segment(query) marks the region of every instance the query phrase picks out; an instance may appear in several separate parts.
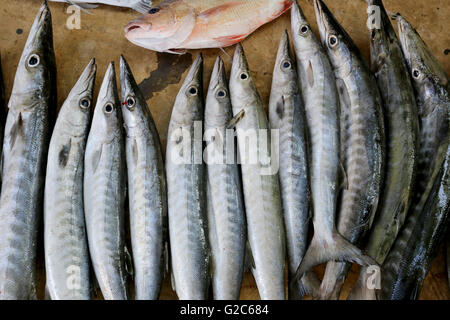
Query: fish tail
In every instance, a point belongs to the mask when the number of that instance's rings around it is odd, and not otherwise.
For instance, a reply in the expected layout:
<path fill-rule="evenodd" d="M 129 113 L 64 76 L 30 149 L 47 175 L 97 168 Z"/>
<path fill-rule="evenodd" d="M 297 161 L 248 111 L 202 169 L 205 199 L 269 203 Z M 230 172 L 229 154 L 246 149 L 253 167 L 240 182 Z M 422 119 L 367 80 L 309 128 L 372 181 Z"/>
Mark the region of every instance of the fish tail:
<path fill-rule="evenodd" d="M 133 8 L 134 10 L 144 14 L 149 12 L 148 11 L 151 9 L 152 5 L 152 1 L 150 0 L 139 0 L 131 6 L 132 10 Z"/>
<path fill-rule="evenodd" d="M 305 294 L 310 294 L 314 299 L 318 297 L 320 285 L 320 281 L 317 276 L 314 272 L 307 272 L 301 279 L 301 285 L 296 282 L 290 282 L 288 288 L 288 296 L 289 300 L 302 300 Z"/>
<path fill-rule="evenodd" d="M 330 239 L 326 240 L 314 236 L 312 241 L 302 261 L 297 270 L 293 281 L 296 282 L 303 277 L 304 274 L 315 266 L 329 261 L 350 262 L 354 262 L 362 266 L 377 265 L 377 264 L 373 259 L 366 255 L 359 249 L 338 233 L 336 231 Z M 300 294 L 305 294 L 308 292 L 303 283 L 304 282 L 300 282 Z"/>

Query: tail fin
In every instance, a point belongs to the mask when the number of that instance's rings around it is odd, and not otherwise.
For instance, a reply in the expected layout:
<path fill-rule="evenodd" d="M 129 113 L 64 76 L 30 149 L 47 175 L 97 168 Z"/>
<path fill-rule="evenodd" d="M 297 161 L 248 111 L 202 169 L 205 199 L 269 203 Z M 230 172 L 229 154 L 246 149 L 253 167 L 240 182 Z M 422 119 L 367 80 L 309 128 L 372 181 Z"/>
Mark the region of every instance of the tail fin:
<path fill-rule="evenodd" d="M 365 268 L 361 268 L 359 278 L 357 282 L 351 291 L 348 297 L 347 296 L 347 300 L 377 300 L 376 293 L 377 292 L 373 289 L 369 289 L 367 285 L 368 280 L 368 276 L 367 269 Z"/>
<path fill-rule="evenodd" d="M 302 296 L 301 292 L 309 294 L 314 298 L 312 299 L 317 299 L 319 294 L 320 282 L 319 278 L 317 276 L 314 272 L 308 272 L 301 278 L 300 285 L 298 282 L 294 282 L 290 281 L 288 289 L 288 296 L 289 300 L 302 300 L 304 297 L 304 293 Z"/>
<path fill-rule="evenodd" d="M 148 0 L 140 0 L 131 6 L 132 10 L 133 8 L 134 10 L 144 14 L 149 12 L 148 11 L 151 9 L 152 5 L 152 1 Z"/>
<path fill-rule="evenodd" d="M 315 266 L 329 261 L 350 262 L 354 262 L 362 266 L 377 265 L 377 264 L 373 259 L 368 256 L 363 254 L 362 251 L 348 241 L 338 233 L 336 231 L 330 239 L 326 240 L 314 236 L 312 241 L 301 263 L 298 268 L 295 276 L 292 281 L 296 282 L 303 277 L 304 274 Z M 302 295 L 306 294 L 307 290 L 300 282 L 300 294 Z"/>
<path fill-rule="evenodd" d="M 338 300 L 344 283 L 348 273 L 351 267 L 351 264 L 347 263 L 336 262 L 332 261 L 327 264 L 324 277 L 323 278 L 320 289 L 320 300 Z"/>

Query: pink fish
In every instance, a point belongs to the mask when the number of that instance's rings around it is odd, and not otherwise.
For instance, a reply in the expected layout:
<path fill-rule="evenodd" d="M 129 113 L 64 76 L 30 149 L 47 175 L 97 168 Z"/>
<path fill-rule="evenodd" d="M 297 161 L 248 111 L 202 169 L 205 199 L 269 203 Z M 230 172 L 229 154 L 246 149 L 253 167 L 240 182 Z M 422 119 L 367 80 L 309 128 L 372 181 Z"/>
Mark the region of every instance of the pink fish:
<path fill-rule="evenodd" d="M 241 41 L 261 26 L 277 18 L 292 6 L 292 0 L 243 0 L 239 1 L 221 0 L 165 0 L 158 5 L 150 9 L 148 13 L 130 22 L 125 29 L 125 35 L 129 41 L 137 45 L 154 51 L 176 53 L 185 53 L 184 49 L 218 48 L 230 46 Z"/>

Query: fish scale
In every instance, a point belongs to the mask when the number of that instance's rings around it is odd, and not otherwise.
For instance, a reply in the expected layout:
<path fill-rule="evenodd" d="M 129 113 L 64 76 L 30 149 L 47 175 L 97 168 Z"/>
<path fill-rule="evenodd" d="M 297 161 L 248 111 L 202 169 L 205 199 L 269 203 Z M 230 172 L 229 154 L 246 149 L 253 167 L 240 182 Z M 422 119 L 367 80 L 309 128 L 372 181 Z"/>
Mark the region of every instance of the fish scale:
<path fill-rule="evenodd" d="M 238 45 L 235 53 L 230 80 L 230 91 L 234 115 L 244 112 L 243 117 L 239 119 L 236 125 L 239 152 L 241 156 L 241 168 L 247 224 L 248 241 L 252 258 L 252 271 L 256 281 L 261 299 L 285 299 L 284 279 L 285 257 L 285 236 L 282 212 L 278 172 L 264 172 L 263 169 L 269 169 L 260 162 L 269 154 L 263 154 L 261 134 L 267 134 L 267 144 L 271 146 L 271 139 L 268 122 L 262 103 L 251 76 L 242 46 Z M 250 163 L 251 159 L 245 159 L 245 150 L 252 146 L 248 146 L 245 135 L 249 129 L 256 138 L 256 150 L 250 150 L 257 157 L 256 164 Z"/>
<path fill-rule="evenodd" d="M 402 48 L 416 92 L 421 132 L 418 157 L 417 182 L 416 189 L 406 221 L 391 249 L 383 266 L 383 273 L 381 290 L 378 294 L 378 299 L 418 299 L 425 278 L 444 238 L 450 222 L 450 191 L 448 183 L 450 174 L 449 168 L 450 154 L 449 139 L 450 131 L 449 116 L 450 108 L 449 79 L 443 68 L 420 37 L 416 31 L 403 17 L 398 16 L 399 35 Z"/>
<path fill-rule="evenodd" d="M 126 267 L 128 260 L 125 241 L 125 223 L 124 219 L 126 188 L 126 166 L 122 118 L 118 96 L 113 62 L 108 67 L 99 94 L 86 147 L 85 160 L 84 193 L 86 224 L 90 254 L 96 277 L 104 298 L 108 300 L 128 300 L 128 271 Z"/>
<path fill-rule="evenodd" d="M 194 122 L 203 120 L 202 74 L 203 59 L 200 54 L 193 64 L 177 96 L 173 109 L 169 126 L 166 156 L 166 169 L 168 192 L 169 232 L 170 236 L 172 269 L 172 285 L 180 300 L 203 300 L 207 298 L 209 285 L 209 247 L 207 235 L 207 218 L 205 198 L 205 168 L 203 162 L 198 164 L 194 162 L 201 151 L 196 149 L 197 138 L 194 131 Z M 189 136 L 189 141 L 185 141 L 179 129 L 184 129 Z M 176 155 L 185 156 L 180 163 L 176 161 Z"/>
<path fill-rule="evenodd" d="M 43 2 L 31 29 L 18 66 L 11 96 L 9 102 L 9 111 L 5 128 L 5 136 L 3 144 L 3 172 L 2 191 L 0 202 L 0 299 L 36 299 L 36 255 L 38 227 L 42 210 L 43 189 L 45 174 L 46 155 L 50 138 L 52 114 L 56 111 L 56 73 L 52 34 L 51 15 L 46 2 Z"/>
<path fill-rule="evenodd" d="M 212 280 L 214 298 L 218 300 L 239 300 L 242 279 L 244 271 L 244 259 L 246 247 L 246 229 L 244 207 L 238 166 L 236 162 L 227 163 L 227 156 L 231 153 L 235 160 L 235 149 L 227 149 L 227 137 L 234 132 L 226 129 L 232 118 L 232 108 L 229 93 L 225 67 L 221 59 L 217 58 L 211 77 L 205 108 L 205 133 L 215 132 L 206 146 L 207 150 L 215 150 L 212 154 L 206 152 L 207 162 L 207 181 L 208 227 L 212 262 L 211 266 Z M 222 159 L 209 160 L 209 155 L 213 156 L 220 155 Z"/>
<path fill-rule="evenodd" d="M 343 183 L 340 203 L 338 209 L 337 232 L 352 244 L 357 245 L 369 229 L 376 210 L 381 187 L 384 158 L 384 129 L 381 99 L 374 79 L 353 42 L 336 20 L 324 3 L 316 0 L 315 8 L 321 39 L 333 66 L 340 103 L 340 161 L 342 168 Z M 327 264 L 324 278 L 322 282 L 320 293 L 322 299 L 328 298 L 335 286 L 336 281 L 344 279 L 349 265 L 332 261 Z M 371 259 L 363 258 L 359 252 L 359 264 L 368 265 L 375 263 Z M 353 262 L 354 257 L 349 256 L 338 260 Z M 339 293 L 339 287 L 335 299 Z"/>

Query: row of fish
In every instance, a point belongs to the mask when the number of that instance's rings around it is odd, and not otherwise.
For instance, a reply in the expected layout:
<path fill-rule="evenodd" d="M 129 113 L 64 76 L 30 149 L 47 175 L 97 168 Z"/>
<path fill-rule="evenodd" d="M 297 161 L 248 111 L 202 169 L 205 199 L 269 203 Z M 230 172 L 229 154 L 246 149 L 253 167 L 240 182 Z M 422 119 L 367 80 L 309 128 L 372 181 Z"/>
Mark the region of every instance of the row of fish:
<path fill-rule="evenodd" d="M 47 295 L 53 299 L 90 299 L 96 279 L 105 299 L 129 299 L 128 282 L 134 276 L 136 299 L 158 299 L 170 254 L 172 284 L 180 299 L 208 299 L 210 286 L 215 299 L 238 299 L 244 270 L 251 269 L 262 299 L 285 299 L 285 256 L 288 260 L 289 299 L 298 299 L 309 293 L 321 299 L 337 299 L 352 262 L 364 266 L 349 299 L 417 299 L 424 279 L 449 224 L 448 156 L 449 150 L 449 115 L 448 76 L 407 20 L 398 15 L 400 42 L 380 0 L 368 1 L 381 8 L 382 28 L 371 30 L 371 69 L 366 65 L 354 43 L 321 0 L 314 1 L 320 35 L 317 39 L 299 6 L 295 2 L 291 14 L 295 56 L 291 51 L 287 32 L 282 36 L 274 69 L 268 118 L 241 45 L 237 45 L 228 82 L 223 62 L 217 58 L 204 102 L 203 97 L 203 56 L 196 58 L 175 100 L 169 127 L 165 168 L 158 133 L 146 103 L 123 56 L 120 65 L 121 100 L 118 94 L 113 63 L 107 69 L 91 119 L 96 65 L 91 61 L 66 99 L 56 120 L 56 75 L 50 11 L 45 1 L 32 27 L 16 73 L 5 129 L 0 204 L 0 299 L 26 299 L 36 297 L 36 245 L 42 207 L 44 212 L 44 239 Z M 369 285 L 374 266 L 381 266 L 381 288 Z M 312 271 L 313 266 L 328 263 L 322 283 Z M 131 252 L 126 247 L 126 229 L 129 220 Z M 315 234 L 308 243 L 310 218 Z M 257 154 L 257 161 L 242 161 L 248 155 Z M 124 208 L 128 194 L 129 217 Z M 237 148 L 228 146 L 237 137 Z M 213 161 L 215 156 L 228 161 Z M 203 150 L 203 132 L 207 143 Z"/>

